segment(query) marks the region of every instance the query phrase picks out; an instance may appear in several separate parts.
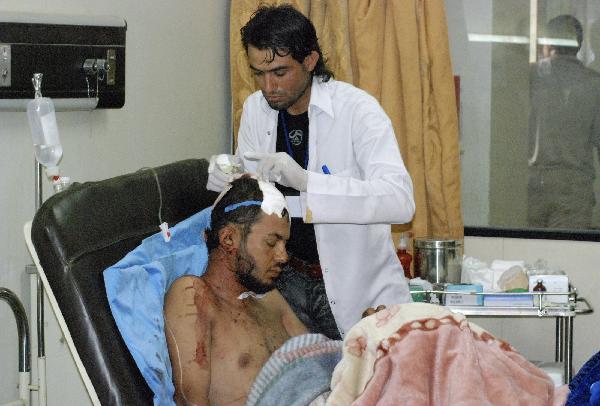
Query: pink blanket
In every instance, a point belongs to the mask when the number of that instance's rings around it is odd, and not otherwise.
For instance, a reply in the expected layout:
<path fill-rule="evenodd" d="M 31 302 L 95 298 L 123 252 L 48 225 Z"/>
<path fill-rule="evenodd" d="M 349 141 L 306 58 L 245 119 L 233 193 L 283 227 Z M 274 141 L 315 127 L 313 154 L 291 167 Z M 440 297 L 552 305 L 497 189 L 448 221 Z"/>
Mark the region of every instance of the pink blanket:
<path fill-rule="evenodd" d="M 568 389 L 566 385 L 555 390 L 552 380 L 546 373 L 529 362 L 509 345 L 493 336 L 461 315 L 452 313 L 443 307 L 422 303 L 411 303 L 391 307 L 362 320 L 350 330 L 344 342 L 343 358 L 336 368 L 332 378 L 332 391 L 327 401 L 327 406 L 372 405 L 557 405 L 565 404 Z"/>

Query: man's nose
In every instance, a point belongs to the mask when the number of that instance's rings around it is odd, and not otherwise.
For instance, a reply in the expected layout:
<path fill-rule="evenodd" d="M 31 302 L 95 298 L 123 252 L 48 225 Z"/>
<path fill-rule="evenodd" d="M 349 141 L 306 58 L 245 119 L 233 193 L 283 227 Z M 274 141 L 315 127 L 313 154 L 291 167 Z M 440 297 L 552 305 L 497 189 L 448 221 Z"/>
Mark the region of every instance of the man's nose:
<path fill-rule="evenodd" d="M 281 246 L 279 246 L 275 256 L 275 259 L 277 262 L 282 264 L 288 262 L 289 259 L 285 244 L 278 244 Z"/>
<path fill-rule="evenodd" d="M 264 83 L 265 89 L 264 89 L 267 94 L 272 92 L 276 87 L 276 82 L 274 78 L 270 73 L 266 73 L 264 79 Z"/>

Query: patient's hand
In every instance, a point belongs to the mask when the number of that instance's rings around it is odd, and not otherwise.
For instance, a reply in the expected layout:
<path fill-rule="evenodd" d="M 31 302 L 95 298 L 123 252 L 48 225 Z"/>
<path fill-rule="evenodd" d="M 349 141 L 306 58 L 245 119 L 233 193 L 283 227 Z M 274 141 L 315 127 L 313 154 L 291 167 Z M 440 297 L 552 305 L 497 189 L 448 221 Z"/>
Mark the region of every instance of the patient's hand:
<path fill-rule="evenodd" d="M 362 318 L 364 318 L 373 314 L 377 312 L 386 308 L 386 306 L 384 305 L 380 305 L 375 308 L 375 309 L 371 307 L 367 308 L 362 314 Z"/>

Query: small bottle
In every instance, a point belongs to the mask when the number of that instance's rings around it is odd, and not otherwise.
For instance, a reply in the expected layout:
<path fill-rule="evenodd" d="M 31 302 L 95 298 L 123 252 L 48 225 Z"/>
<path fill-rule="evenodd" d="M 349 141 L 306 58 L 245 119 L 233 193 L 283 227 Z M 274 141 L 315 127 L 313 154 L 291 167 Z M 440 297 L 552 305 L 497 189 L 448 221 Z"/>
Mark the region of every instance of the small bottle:
<path fill-rule="evenodd" d="M 536 284 L 533 288 L 532 290 L 538 292 L 544 292 L 546 291 L 546 287 L 544 286 L 543 281 L 542 279 L 538 279 Z"/>
<path fill-rule="evenodd" d="M 537 292 L 546 292 L 546 288 L 543 283 L 543 279 L 538 279 L 536 284 L 532 289 L 532 291 Z M 534 298 L 534 305 L 537 306 L 543 303 L 545 301 L 541 300 L 543 301 L 539 300 L 541 299 L 543 295 L 535 295 Z"/>
<path fill-rule="evenodd" d="M 405 277 L 409 279 L 413 278 L 411 275 L 411 270 L 410 268 L 412 260 L 412 255 L 406 250 L 408 245 L 407 236 L 405 232 L 401 233 L 397 251 L 397 254 L 403 268 Z"/>
<path fill-rule="evenodd" d="M 28 103 L 27 108 L 27 112 L 34 148 L 35 155 L 38 162 L 45 167 L 47 176 L 53 180 L 57 179 L 59 175 L 58 164 L 62 156 L 63 152 L 59 137 L 54 105 L 50 98 L 42 97 L 41 89 L 42 77 L 42 73 L 35 73 L 32 80 L 35 91 L 35 98 Z"/>

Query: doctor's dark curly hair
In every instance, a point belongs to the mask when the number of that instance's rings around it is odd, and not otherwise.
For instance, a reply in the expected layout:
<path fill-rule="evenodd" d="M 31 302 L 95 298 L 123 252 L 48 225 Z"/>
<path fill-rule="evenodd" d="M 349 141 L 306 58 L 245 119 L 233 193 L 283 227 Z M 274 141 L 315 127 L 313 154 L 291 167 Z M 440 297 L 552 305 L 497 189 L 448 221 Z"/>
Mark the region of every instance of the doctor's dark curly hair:
<path fill-rule="evenodd" d="M 219 246 L 219 231 L 229 224 L 235 224 L 240 226 L 242 243 L 245 242 L 252 226 L 261 219 L 262 210 L 260 205 L 255 205 L 243 206 L 225 213 L 225 208 L 230 205 L 246 201 L 263 201 L 263 193 L 260 188 L 257 180 L 248 176 L 233 180 L 231 183 L 231 188 L 214 207 L 211 214 L 211 228 L 206 230 L 207 238 L 206 244 L 209 252 Z M 285 209 L 283 215 L 287 217 L 288 213 Z"/>
<path fill-rule="evenodd" d="M 312 73 L 326 82 L 335 75 L 328 69 L 320 48 L 314 26 L 309 19 L 293 7 L 287 4 L 276 6 L 268 6 L 264 5 L 258 8 L 246 25 L 240 29 L 243 47 L 247 52 L 250 45 L 258 49 L 271 49 L 273 58 L 277 55 L 283 57 L 289 54 L 294 59 L 300 63 L 314 50 L 320 56 Z"/>

